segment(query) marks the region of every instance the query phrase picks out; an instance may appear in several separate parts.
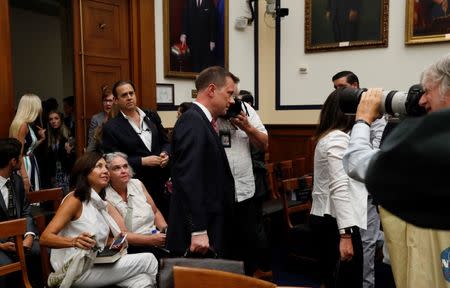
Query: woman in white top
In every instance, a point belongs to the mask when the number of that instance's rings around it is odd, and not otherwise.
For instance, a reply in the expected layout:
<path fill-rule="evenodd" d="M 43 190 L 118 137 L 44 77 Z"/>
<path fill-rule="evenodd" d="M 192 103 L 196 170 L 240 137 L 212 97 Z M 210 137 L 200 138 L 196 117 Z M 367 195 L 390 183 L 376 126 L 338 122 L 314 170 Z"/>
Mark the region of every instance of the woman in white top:
<path fill-rule="evenodd" d="M 124 153 L 118 152 L 106 154 L 107 165 L 110 175 L 110 184 L 106 189 L 106 198 L 119 212 L 123 218 L 128 232 L 127 237 L 129 245 L 128 252 L 132 253 L 148 251 L 154 253 L 157 258 L 164 255 L 164 250 L 158 249 L 165 246 L 167 224 L 163 216 L 156 206 L 153 200 L 140 180 L 131 178 L 133 174 L 132 167 L 128 164 L 127 157 Z"/>
<path fill-rule="evenodd" d="M 351 129 L 354 122 L 354 116 L 346 115 L 340 111 L 336 91 L 329 95 L 322 108 L 320 116 L 320 121 L 316 133 L 317 143 L 314 156 L 314 185 L 312 195 L 312 205 L 310 223 L 318 250 L 321 278 L 321 287 L 362 287 L 362 251 L 361 240 L 357 225 L 362 222 L 357 219 L 354 206 L 359 206 L 361 201 L 354 199 L 352 189 L 356 183 L 350 181 L 343 168 L 342 157 L 348 145 L 349 139 L 348 133 Z"/>
<path fill-rule="evenodd" d="M 51 248 L 51 264 L 56 272 L 49 279 L 49 285 L 54 275 L 59 274 L 66 287 L 99 287 L 113 285 L 117 285 L 121 287 L 152 287 L 156 286 L 157 261 L 153 255 L 148 253 L 124 255 L 113 264 L 92 264 L 85 255 L 92 256 L 92 248 L 96 247 L 102 249 L 113 241 L 110 232 L 118 234 L 124 225 L 114 208 L 100 198 L 105 194 L 104 190 L 109 181 L 109 173 L 106 167 L 106 163 L 101 154 L 94 152 L 88 152 L 79 158 L 73 167 L 72 174 L 76 186 L 74 191 L 66 196 L 56 214 L 43 233 L 40 240 L 40 244 Z M 76 266 L 73 268 L 82 268 L 80 272 L 67 269 L 67 266 Z M 60 282 L 52 285 L 61 285 Z"/>

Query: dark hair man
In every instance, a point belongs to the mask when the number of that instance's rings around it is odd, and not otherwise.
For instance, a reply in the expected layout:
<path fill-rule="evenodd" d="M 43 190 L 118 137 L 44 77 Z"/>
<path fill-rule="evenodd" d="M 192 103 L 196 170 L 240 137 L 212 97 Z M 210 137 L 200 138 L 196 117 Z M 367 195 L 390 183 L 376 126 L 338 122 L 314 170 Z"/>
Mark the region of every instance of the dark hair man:
<path fill-rule="evenodd" d="M 131 81 L 120 80 L 113 85 L 112 90 L 114 97 L 114 101 L 118 106 L 120 111 L 116 117 L 104 124 L 102 132 L 102 145 L 105 153 L 118 152 L 126 153 L 129 163 L 136 173 L 135 177 L 142 181 L 165 217 L 167 217 L 168 209 L 168 202 L 163 195 L 163 188 L 164 184 L 168 178 L 168 172 L 165 168 L 168 163 L 169 159 L 170 146 L 166 132 L 157 113 L 152 111 L 144 111 L 137 106 L 137 98 L 134 85 Z"/>
<path fill-rule="evenodd" d="M 22 178 L 15 172 L 20 169 L 21 163 L 20 157 L 21 153 L 22 145 L 18 139 L 11 138 L 0 139 L 0 188 L 2 196 L 0 199 L 0 221 L 4 221 L 21 218 L 26 218 L 27 222 L 23 243 L 24 249 L 27 254 L 27 263 L 32 264 L 28 270 L 30 274 L 30 279 L 33 285 L 37 285 L 36 281 L 40 281 L 40 269 L 36 269 L 35 264 L 39 263 L 39 244 L 36 238 L 37 232 L 30 213 L 30 207 L 27 201 L 23 185 Z M 0 266 L 12 263 L 15 256 L 16 249 L 15 244 L 7 239 L 0 239 Z M 0 287 L 14 287 L 18 285 L 10 277 L 2 276 L 0 279 Z"/>
<path fill-rule="evenodd" d="M 213 66 L 202 71 L 194 82 L 198 92 L 197 97 L 191 108 L 181 115 L 174 128 L 172 142 L 172 172 L 173 192 L 171 200 L 167 238 L 167 247 L 174 255 L 182 255 L 189 250 L 194 253 L 205 254 L 211 249 L 221 257 L 229 255 L 229 248 L 232 237 L 235 237 L 231 228 L 232 218 L 232 209 L 235 198 L 234 182 L 223 146 L 216 131 L 218 116 L 225 115 L 229 106 L 234 103 L 233 96 L 239 79 L 231 73 L 219 66 Z"/>

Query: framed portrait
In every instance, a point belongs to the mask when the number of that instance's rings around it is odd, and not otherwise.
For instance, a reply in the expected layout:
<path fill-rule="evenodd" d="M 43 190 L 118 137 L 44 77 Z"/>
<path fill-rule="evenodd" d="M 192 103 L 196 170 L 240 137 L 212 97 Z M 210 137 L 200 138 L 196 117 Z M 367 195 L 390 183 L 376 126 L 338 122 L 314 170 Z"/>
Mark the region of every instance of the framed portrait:
<path fill-rule="evenodd" d="M 439 1 L 427 0 L 406 0 L 406 17 L 405 44 L 415 44 L 450 41 L 450 7 L 447 0 L 436 3 Z"/>
<path fill-rule="evenodd" d="M 158 83 L 156 85 L 156 95 L 157 109 L 160 110 L 173 110 L 175 106 L 174 105 L 174 84 Z"/>
<path fill-rule="evenodd" d="M 321 52 L 326 51 L 367 48 L 388 47 L 388 18 L 389 0 L 372 0 L 368 1 L 356 0 L 347 1 L 329 0 L 305 0 L 305 53 Z"/>
<path fill-rule="evenodd" d="M 184 78 L 195 78 L 196 75 L 205 68 L 216 65 L 228 68 L 228 50 L 227 46 L 228 40 L 228 0 L 163 0 L 164 20 L 164 69 L 165 77 Z"/>

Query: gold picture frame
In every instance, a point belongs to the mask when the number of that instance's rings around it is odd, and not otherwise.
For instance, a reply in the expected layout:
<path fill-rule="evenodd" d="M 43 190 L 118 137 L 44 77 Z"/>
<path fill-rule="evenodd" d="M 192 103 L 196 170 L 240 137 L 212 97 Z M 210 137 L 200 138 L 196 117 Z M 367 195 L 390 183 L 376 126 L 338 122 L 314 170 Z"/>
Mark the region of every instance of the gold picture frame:
<path fill-rule="evenodd" d="M 388 22 L 389 0 L 384 0 L 358 1 L 357 7 L 345 7 L 338 7 L 339 3 L 347 3 L 330 0 L 305 0 L 305 53 L 309 53 L 340 50 L 387 47 L 388 45 Z M 344 18 L 336 11 L 346 9 L 349 11 L 348 18 Z"/>
<path fill-rule="evenodd" d="M 431 1 L 425 1 L 421 0 L 417 1 L 413 0 L 406 0 L 406 14 L 405 44 L 417 44 L 441 42 L 450 41 L 450 7 L 447 7 L 447 11 L 443 11 L 442 7 L 438 4 Z"/>
<path fill-rule="evenodd" d="M 164 25 L 163 29 L 164 39 L 164 73 L 165 77 L 179 78 L 195 78 L 202 69 L 210 66 L 217 65 L 228 68 L 228 4 L 229 0 L 201 0 L 200 8 L 197 5 L 197 0 L 163 0 L 163 11 L 164 15 L 163 20 Z M 195 9 L 199 13 L 203 13 L 203 17 L 198 17 L 191 15 Z M 181 35 L 186 34 L 186 46 L 181 41 Z M 208 23 L 198 23 L 196 19 L 208 19 Z M 215 28 L 206 32 L 206 30 L 198 31 L 204 29 L 211 29 L 210 26 Z M 205 37 L 211 37 L 206 40 Z"/>

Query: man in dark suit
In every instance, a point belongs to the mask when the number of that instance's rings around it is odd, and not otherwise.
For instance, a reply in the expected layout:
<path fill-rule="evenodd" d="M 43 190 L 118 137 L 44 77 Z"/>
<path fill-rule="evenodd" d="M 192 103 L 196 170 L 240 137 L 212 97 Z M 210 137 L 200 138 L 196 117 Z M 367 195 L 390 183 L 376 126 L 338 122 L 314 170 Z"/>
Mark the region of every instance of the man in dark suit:
<path fill-rule="evenodd" d="M 27 263 L 30 264 L 30 261 L 34 263 L 39 263 L 39 244 L 36 238 L 37 232 L 30 213 L 29 205 L 27 201 L 21 177 L 15 172 L 20 169 L 21 161 L 20 157 L 22 145 L 16 138 L 7 138 L 5 139 L 0 139 L 0 188 L 2 196 L 0 199 L 0 221 L 4 221 L 21 218 L 26 218 L 27 222 L 26 232 L 24 235 L 23 245 L 27 256 Z M 14 262 L 16 248 L 14 242 L 9 241 L 9 239 L 0 239 L 0 266 Z M 0 277 L 0 287 L 13 287 L 18 284 L 8 277 Z M 34 285 L 36 280 L 40 279 L 39 274 L 34 272 L 41 270 L 28 265 L 31 280 Z"/>
<path fill-rule="evenodd" d="M 192 72 L 198 72 L 214 64 L 213 58 L 214 60 L 213 54 L 215 50 L 217 29 L 217 10 L 212 0 L 187 0 L 184 9 L 182 32 L 180 40 L 183 46 L 187 44 L 191 52 Z"/>
<path fill-rule="evenodd" d="M 131 165 L 136 173 L 135 177 L 142 181 L 155 201 L 158 207 L 165 217 L 167 216 L 168 208 L 167 200 L 163 197 L 163 186 L 168 177 L 168 174 L 165 168 L 168 163 L 170 147 L 167 135 L 159 117 L 156 112 L 150 111 L 145 112 L 136 106 L 136 97 L 134 84 L 130 81 L 120 80 L 114 84 L 112 89 L 115 102 L 120 109 L 118 115 L 104 124 L 102 134 L 102 145 L 105 153 L 115 152 L 119 151 L 128 155 L 128 161 Z"/>
<path fill-rule="evenodd" d="M 232 219 L 232 209 L 235 198 L 234 182 L 223 146 L 215 129 L 217 117 L 225 114 L 230 104 L 234 103 L 233 96 L 238 78 L 218 65 L 203 70 L 199 75 L 195 83 L 198 94 L 197 99 L 189 110 L 182 114 L 175 126 L 173 134 L 172 151 L 172 170 L 173 192 L 171 201 L 167 239 L 167 247 L 174 255 L 180 255 L 189 249 L 192 253 L 204 254 L 211 250 L 217 253 L 219 257 L 227 257 L 229 253 L 230 237 L 235 237 L 230 226 Z"/>

